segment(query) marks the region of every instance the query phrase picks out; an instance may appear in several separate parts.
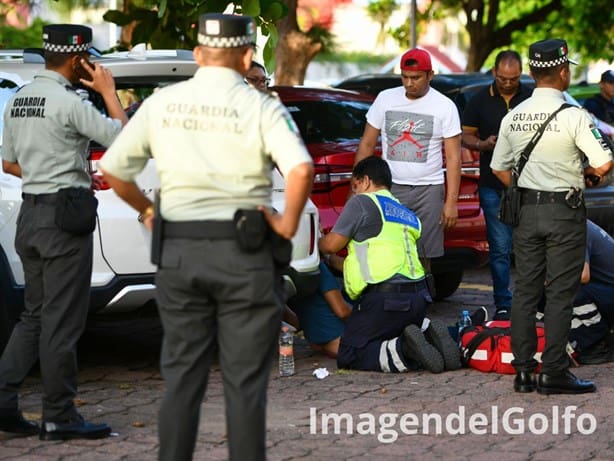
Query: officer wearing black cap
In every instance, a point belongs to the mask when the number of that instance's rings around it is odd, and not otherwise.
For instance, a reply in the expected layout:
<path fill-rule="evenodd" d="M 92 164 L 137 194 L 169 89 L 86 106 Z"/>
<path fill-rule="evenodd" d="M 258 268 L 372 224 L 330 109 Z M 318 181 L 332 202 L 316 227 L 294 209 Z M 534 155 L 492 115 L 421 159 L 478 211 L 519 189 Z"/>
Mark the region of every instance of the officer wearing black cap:
<path fill-rule="evenodd" d="M 56 440 L 74 438 L 100 438 L 110 435 L 109 425 L 87 423 L 76 409 L 73 401 L 77 391 L 76 344 L 84 328 L 88 310 L 93 248 L 92 232 L 67 230 L 66 223 L 57 219 L 56 210 L 65 194 L 80 194 L 90 202 L 90 211 L 96 210 L 91 190 L 91 178 L 87 170 L 87 148 L 90 139 L 108 146 L 119 132 L 126 118 L 115 92 L 115 85 L 110 72 L 99 65 L 90 65 L 87 60 L 92 34 L 91 29 L 83 25 L 44 25 L 43 32 L 45 67 L 7 103 L 4 115 L 2 162 L 4 172 L 22 178 L 22 202 L 18 217 L 15 244 L 23 266 L 25 282 L 24 309 L 0 360 L 0 431 L 28 434 L 40 433 L 41 440 Z M 18 407 L 18 389 L 33 366 L 39 359 L 43 387 L 41 428 L 34 422 L 24 419 Z M 77 94 L 72 85 L 79 83 L 100 93 L 105 102 L 110 118 L 104 116 Z M 78 214 L 76 225 L 83 225 Z"/>
<path fill-rule="evenodd" d="M 586 211 L 583 199 L 584 175 L 604 176 L 612 167 L 611 153 L 586 111 L 577 107 L 567 107 L 555 115 L 534 147 L 518 180 L 522 193 L 519 225 L 513 229 L 513 243 L 516 265 L 516 278 L 511 310 L 513 364 L 517 372 L 513 388 L 518 392 L 531 392 L 535 390 L 543 394 L 571 394 L 591 392 L 596 390 L 594 383 L 576 378 L 568 369 L 569 365 L 566 349 L 572 316 L 572 303 L 579 286 L 583 266 L 586 241 Z M 569 86 L 571 75 L 566 41 L 559 39 L 547 39 L 532 44 L 529 49 L 529 68 L 537 84 L 532 96 L 508 113 L 502 122 L 491 165 L 493 172 L 506 185 L 510 185 L 512 169 L 518 162 L 521 152 L 548 117 L 565 103 L 563 93 Z M 537 382 L 534 374 L 538 364 L 535 358 L 537 342 L 535 324 L 535 313 L 545 286 L 545 315 L 546 345 L 542 355 L 542 368 Z M 586 155 L 588 163 L 584 165 L 582 152 Z"/>
<path fill-rule="evenodd" d="M 199 67 L 193 78 L 163 89 L 146 99 L 129 124 L 109 149 L 101 163 L 105 178 L 118 194 L 139 211 L 144 225 L 151 229 L 155 211 L 133 180 L 151 157 L 155 160 L 161 183 L 159 213 L 154 234 L 160 229 L 163 237 L 156 281 L 158 306 L 164 330 L 161 364 L 166 390 L 159 414 L 160 459 L 171 461 L 191 460 L 196 439 L 201 406 L 210 366 L 218 353 L 224 380 L 228 440 L 230 460 L 265 460 L 266 394 L 272 356 L 279 330 L 281 307 L 281 279 L 275 266 L 273 253 L 282 248 L 273 242 L 292 237 L 311 188 L 313 173 L 312 163 L 289 113 L 277 99 L 243 83 L 251 63 L 255 36 L 254 21 L 251 17 L 217 14 L 200 16 L 198 42 L 193 54 Z M 273 163 L 277 165 L 287 179 L 285 208 L 281 214 L 270 213 Z M 161 216 L 164 225 L 157 226 Z"/>

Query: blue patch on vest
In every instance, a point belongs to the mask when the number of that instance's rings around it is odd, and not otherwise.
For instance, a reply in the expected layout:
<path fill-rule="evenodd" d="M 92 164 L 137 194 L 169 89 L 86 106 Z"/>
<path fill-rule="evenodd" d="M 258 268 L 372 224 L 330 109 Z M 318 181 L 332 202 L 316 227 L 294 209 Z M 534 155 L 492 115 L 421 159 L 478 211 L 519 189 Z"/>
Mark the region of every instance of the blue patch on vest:
<path fill-rule="evenodd" d="M 385 221 L 398 223 L 412 227 L 416 229 L 420 229 L 420 224 L 416 215 L 406 207 L 391 198 L 379 195 L 376 196 L 382 210 Z"/>

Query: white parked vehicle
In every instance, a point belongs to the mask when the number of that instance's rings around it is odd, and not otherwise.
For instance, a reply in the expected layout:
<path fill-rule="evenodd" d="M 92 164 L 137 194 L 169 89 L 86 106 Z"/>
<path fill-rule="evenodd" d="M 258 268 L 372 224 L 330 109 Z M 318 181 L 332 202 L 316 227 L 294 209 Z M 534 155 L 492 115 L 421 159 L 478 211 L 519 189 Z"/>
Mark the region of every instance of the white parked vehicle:
<path fill-rule="evenodd" d="M 106 186 L 95 193 L 99 201 L 97 226 L 94 232 L 94 258 L 91 285 L 91 303 L 90 310 L 92 314 L 116 314 L 137 312 L 146 306 L 151 306 L 154 299 L 154 279 L 155 267 L 150 262 L 150 232 L 137 221 L 137 213 Z M 170 51 L 155 50 L 136 53 L 116 53 L 98 58 L 93 58 L 91 62 L 100 62 L 112 71 L 120 99 L 126 108 L 139 102 L 160 87 L 192 77 L 197 67 L 189 50 Z M 14 246 L 16 222 L 21 200 L 21 180 L 0 171 L 0 347 L 1 351 L 23 305 L 23 270 Z M 289 273 L 299 295 L 317 289 L 319 256 L 317 246 L 319 226 L 318 211 L 310 199 L 304 210 L 297 233 L 293 239 L 293 253 Z M 39 53 L 11 50 L 0 53 L 0 117 L 9 98 L 43 66 L 43 58 Z M 137 179 L 138 186 L 152 199 L 159 182 L 152 160 Z M 285 182 L 280 173 L 274 170 L 273 207 L 279 211 L 283 210 Z M 104 148 L 90 145 L 91 173 L 96 174 L 97 162 L 104 154 Z M 0 150 L 2 128 L 0 123 Z"/>

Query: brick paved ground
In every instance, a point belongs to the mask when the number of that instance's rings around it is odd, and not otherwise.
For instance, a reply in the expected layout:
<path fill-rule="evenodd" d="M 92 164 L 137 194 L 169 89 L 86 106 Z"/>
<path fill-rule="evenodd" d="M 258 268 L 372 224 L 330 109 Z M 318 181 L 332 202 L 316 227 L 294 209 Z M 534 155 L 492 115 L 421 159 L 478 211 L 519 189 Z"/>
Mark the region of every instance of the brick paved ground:
<path fill-rule="evenodd" d="M 520 460 L 551 461 L 614 460 L 614 406 L 614 364 L 582 367 L 574 370 L 581 377 L 594 379 L 598 386 L 598 393 L 581 396 L 542 396 L 538 394 L 515 394 L 512 390 L 512 376 L 488 374 L 466 369 L 435 375 L 425 372 L 398 374 L 338 371 L 334 361 L 310 352 L 300 339 L 296 348 L 297 375 L 282 379 L 273 372 L 269 390 L 268 421 L 269 460 L 485 460 L 509 461 Z M 156 416 L 164 386 L 156 367 L 159 332 L 155 329 L 150 332 L 150 338 L 136 343 L 89 332 L 91 338 L 81 353 L 81 365 L 79 402 L 83 414 L 90 419 L 109 422 L 116 433 L 115 437 L 97 441 L 42 442 L 37 437 L 12 438 L 0 433 L 0 460 L 155 460 L 157 447 Z M 216 370 L 212 374 L 203 413 L 195 460 L 224 460 L 227 455 L 224 424 L 223 390 L 220 373 Z M 487 270 L 468 273 L 463 286 L 453 297 L 432 307 L 430 316 L 453 322 L 462 308 L 472 308 L 490 303 Z M 26 383 L 22 406 L 28 417 L 40 420 L 39 385 L 34 375 Z M 353 420 L 352 433 L 346 433 L 347 418 L 335 435 L 332 423 L 324 435 L 321 420 L 324 414 L 348 414 Z M 399 418 L 390 423 L 390 413 L 401 416 L 417 434 L 402 433 Z M 433 420 L 428 426 L 431 433 L 425 434 L 424 415 L 443 419 L 439 435 Z M 325 367 L 332 373 L 324 380 L 317 380 L 311 373 L 317 367 Z M 485 434 L 471 433 L 470 418 L 481 431 Z M 111 344 L 103 350 L 92 346 L 96 341 Z M 563 414 L 569 413 L 567 431 Z M 367 413 L 374 417 L 373 424 L 369 424 Z M 128 336 L 134 338 L 138 332 L 129 332 Z M 410 420 L 414 414 L 418 424 Z"/>

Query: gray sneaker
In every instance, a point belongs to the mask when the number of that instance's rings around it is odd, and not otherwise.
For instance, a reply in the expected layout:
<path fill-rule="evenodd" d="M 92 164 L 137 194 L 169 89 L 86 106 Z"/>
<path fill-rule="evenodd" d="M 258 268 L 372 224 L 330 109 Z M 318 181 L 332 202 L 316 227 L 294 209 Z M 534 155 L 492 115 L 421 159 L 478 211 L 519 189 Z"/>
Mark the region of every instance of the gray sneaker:
<path fill-rule="evenodd" d="M 424 335 L 429 343 L 433 345 L 439 352 L 443 358 L 445 370 L 451 371 L 461 368 L 460 351 L 458 346 L 453 340 L 446 326 L 440 320 L 430 320 L 429 326 L 424 333 Z"/>
<path fill-rule="evenodd" d="M 423 368 L 433 373 L 441 373 L 444 369 L 444 359 L 437 349 L 429 343 L 419 327 L 412 324 L 405 327 L 402 336 L 403 341 L 402 350 L 404 355 L 407 360 L 417 362 Z"/>

